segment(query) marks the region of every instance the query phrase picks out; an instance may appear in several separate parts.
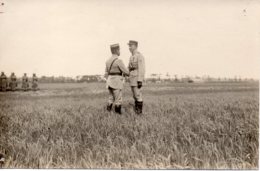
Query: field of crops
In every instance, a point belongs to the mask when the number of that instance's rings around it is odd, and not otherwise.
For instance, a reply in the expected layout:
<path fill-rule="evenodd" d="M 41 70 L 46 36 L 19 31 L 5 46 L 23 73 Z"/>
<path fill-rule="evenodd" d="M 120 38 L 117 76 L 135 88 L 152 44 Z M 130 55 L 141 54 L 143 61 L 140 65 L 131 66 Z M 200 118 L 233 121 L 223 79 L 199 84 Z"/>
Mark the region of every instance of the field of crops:
<path fill-rule="evenodd" d="M 259 95 L 258 83 L 200 83 L 150 84 L 143 87 L 144 103 L 144 114 L 140 116 L 136 115 L 133 110 L 133 102 L 128 85 L 124 91 L 123 115 L 106 112 L 105 108 L 107 97 L 107 92 L 103 83 L 84 84 L 74 84 L 44 84 L 40 85 L 41 90 L 36 92 L 0 92 L 0 153 L 5 154 L 5 161 L 1 166 L 5 168 L 126 168 L 137 168 L 141 169 L 152 168 L 199 169 L 230 168 L 249 169 L 258 168 Z"/>

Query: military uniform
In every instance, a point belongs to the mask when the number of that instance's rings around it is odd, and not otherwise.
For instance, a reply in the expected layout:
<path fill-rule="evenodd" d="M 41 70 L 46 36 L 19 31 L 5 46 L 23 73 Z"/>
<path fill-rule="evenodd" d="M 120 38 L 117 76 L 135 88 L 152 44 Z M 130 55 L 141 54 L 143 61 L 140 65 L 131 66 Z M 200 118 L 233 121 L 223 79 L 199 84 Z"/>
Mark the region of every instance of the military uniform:
<path fill-rule="evenodd" d="M 132 51 L 132 55 L 130 58 L 128 67 L 130 72 L 129 80 L 133 96 L 133 97 L 135 101 L 135 109 L 138 114 L 142 113 L 143 100 L 141 90 L 142 83 L 144 82 L 145 70 L 145 60 L 142 54 L 136 50 L 133 53 Z M 129 41 L 129 43 L 127 44 L 131 45 L 132 43 L 137 45 L 137 42 L 135 41 Z M 139 85 L 139 84 L 141 84 L 140 88 Z"/>
<path fill-rule="evenodd" d="M 4 73 L 3 71 L 1 74 L 1 79 L 0 77 L 1 81 L 1 89 L 2 91 L 6 91 L 7 89 L 7 78 L 5 74 Z"/>
<path fill-rule="evenodd" d="M 129 73 L 129 72 L 123 63 L 124 62 L 120 59 L 118 59 L 118 55 L 114 54 L 106 61 L 105 78 L 107 79 L 106 84 L 106 88 L 107 88 L 109 92 L 109 96 L 108 101 L 107 110 L 111 110 L 113 103 L 115 104 L 115 110 L 117 113 L 121 113 L 122 96 L 123 82 L 124 79 L 123 76 L 127 75 L 128 77 Z M 111 45 L 111 49 L 115 48 L 119 48 L 119 45 L 117 44 L 115 45 Z"/>
<path fill-rule="evenodd" d="M 24 76 L 22 78 L 22 89 L 25 91 L 27 91 L 29 87 L 29 82 L 28 78 L 26 74 L 24 74 Z"/>
<path fill-rule="evenodd" d="M 15 91 L 17 86 L 17 79 L 14 73 L 12 73 L 10 77 L 10 84 L 9 85 L 12 91 Z"/>
<path fill-rule="evenodd" d="M 38 86 L 38 79 L 36 75 L 37 74 L 33 74 L 32 81 L 32 88 L 35 92 L 37 90 Z"/>

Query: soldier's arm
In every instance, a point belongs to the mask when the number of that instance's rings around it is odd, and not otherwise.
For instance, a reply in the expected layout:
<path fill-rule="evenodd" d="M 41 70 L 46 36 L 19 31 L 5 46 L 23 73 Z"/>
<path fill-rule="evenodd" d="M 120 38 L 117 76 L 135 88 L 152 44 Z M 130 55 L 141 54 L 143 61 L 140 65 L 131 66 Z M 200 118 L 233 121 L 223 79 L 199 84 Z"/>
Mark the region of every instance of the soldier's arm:
<path fill-rule="evenodd" d="M 128 66 L 128 70 L 130 70 L 130 58 L 129 61 L 127 68 Z"/>
<path fill-rule="evenodd" d="M 139 55 L 138 58 L 138 80 L 136 81 L 142 82 L 144 80 L 145 70 L 145 64 L 144 57 L 141 55 Z"/>
<path fill-rule="evenodd" d="M 104 76 L 106 80 L 108 77 L 108 68 L 106 64 L 105 71 L 105 73 Z"/>
<path fill-rule="evenodd" d="M 121 71 L 124 75 L 129 76 L 129 71 L 125 66 L 122 60 L 120 58 L 118 61 L 118 66 Z"/>
<path fill-rule="evenodd" d="M 128 68 L 130 72 L 131 69 L 131 56 L 129 59 Z"/>

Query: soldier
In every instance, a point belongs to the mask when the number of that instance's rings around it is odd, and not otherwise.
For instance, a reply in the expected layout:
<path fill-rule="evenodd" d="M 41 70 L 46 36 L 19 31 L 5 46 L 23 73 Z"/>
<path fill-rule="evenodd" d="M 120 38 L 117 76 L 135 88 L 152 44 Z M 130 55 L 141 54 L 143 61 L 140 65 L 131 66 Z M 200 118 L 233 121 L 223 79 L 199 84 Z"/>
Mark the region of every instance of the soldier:
<path fill-rule="evenodd" d="M 4 73 L 3 71 L 1 74 L 1 89 L 2 91 L 6 91 L 7 87 L 7 78 L 5 74 Z"/>
<path fill-rule="evenodd" d="M 25 91 L 27 91 L 29 87 L 29 81 L 26 73 L 24 73 L 24 76 L 22 78 L 22 89 Z"/>
<path fill-rule="evenodd" d="M 11 73 L 10 80 L 10 84 L 9 85 L 12 91 L 15 91 L 17 87 L 17 79 L 14 73 Z"/>
<path fill-rule="evenodd" d="M 109 93 L 109 97 L 107 106 L 107 110 L 110 111 L 111 111 L 114 102 L 115 106 L 115 112 L 121 114 L 122 93 L 123 85 L 123 76 L 128 76 L 129 74 L 129 72 L 121 59 L 118 59 L 120 55 L 120 49 L 119 44 L 114 44 L 110 46 L 110 48 L 112 53 L 112 57 L 111 57 L 106 61 L 105 78 L 107 79 L 106 86 L 108 89 Z"/>
<path fill-rule="evenodd" d="M 145 61 L 143 55 L 137 50 L 138 46 L 138 42 L 133 40 L 130 40 L 128 44 L 129 45 L 129 49 L 132 55 L 130 58 L 128 67 L 130 72 L 129 80 L 131 88 L 135 102 L 135 110 L 137 114 L 142 114 L 143 105 L 143 101 L 142 96 L 141 89 L 143 85 L 145 72 Z"/>
<path fill-rule="evenodd" d="M 35 92 L 37 90 L 38 86 L 38 79 L 35 73 L 33 73 L 32 82 L 32 88 Z"/>

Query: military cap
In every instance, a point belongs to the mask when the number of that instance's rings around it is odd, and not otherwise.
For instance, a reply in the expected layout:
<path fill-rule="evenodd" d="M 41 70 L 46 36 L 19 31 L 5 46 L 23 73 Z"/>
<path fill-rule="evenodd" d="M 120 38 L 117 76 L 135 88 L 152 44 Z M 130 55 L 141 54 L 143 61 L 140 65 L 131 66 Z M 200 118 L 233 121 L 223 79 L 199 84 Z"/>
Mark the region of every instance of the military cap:
<path fill-rule="evenodd" d="M 110 48 L 113 49 L 119 48 L 119 44 L 114 44 L 110 45 Z"/>
<path fill-rule="evenodd" d="M 138 45 L 138 42 L 134 40 L 129 40 L 129 41 L 128 45 L 132 45 L 133 44 Z"/>

